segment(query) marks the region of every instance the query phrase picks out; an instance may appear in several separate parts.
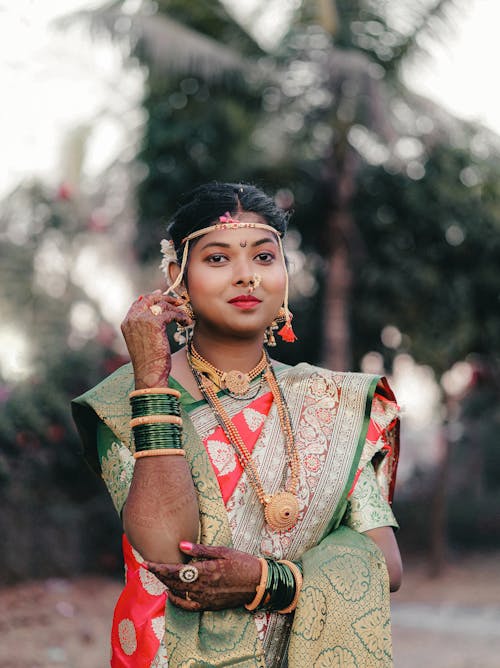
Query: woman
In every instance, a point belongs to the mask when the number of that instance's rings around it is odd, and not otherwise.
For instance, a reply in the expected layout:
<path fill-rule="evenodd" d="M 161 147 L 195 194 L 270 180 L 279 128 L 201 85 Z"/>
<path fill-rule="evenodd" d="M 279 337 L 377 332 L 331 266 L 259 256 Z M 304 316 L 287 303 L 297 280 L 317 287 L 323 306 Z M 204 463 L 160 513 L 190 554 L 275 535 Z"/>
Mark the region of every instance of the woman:
<path fill-rule="evenodd" d="M 392 666 L 388 591 L 399 588 L 402 564 L 392 528 L 397 526 L 388 502 L 393 489 L 397 459 L 397 406 L 386 380 L 369 375 L 337 373 L 304 364 L 292 367 L 270 360 L 262 341 L 272 344 L 278 325 L 285 340 L 294 340 L 288 303 L 288 278 L 281 242 L 288 218 L 267 195 L 251 185 L 213 183 L 194 190 L 173 218 L 163 264 L 171 285 L 167 294 L 157 290 L 133 303 L 121 327 L 132 361 L 72 404 L 88 461 L 102 474 L 123 521 L 126 586 L 116 606 L 112 634 L 112 667 L 257 666 L 301 668 L 308 666 Z M 187 336 L 187 343 L 172 355 L 164 328 L 175 320 L 178 325 L 177 339 Z"/>

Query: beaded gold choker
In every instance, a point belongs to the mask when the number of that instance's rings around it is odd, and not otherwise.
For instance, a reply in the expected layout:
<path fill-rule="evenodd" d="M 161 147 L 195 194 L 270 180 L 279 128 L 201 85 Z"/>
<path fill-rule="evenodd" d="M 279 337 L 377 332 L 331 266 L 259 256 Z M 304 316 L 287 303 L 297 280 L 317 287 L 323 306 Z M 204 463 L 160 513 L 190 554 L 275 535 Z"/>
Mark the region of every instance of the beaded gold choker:
<path fill-rule="evenodd" d="M 212 383 L 202 372 L 193 366 L 191 368 L 201 393 L 212 409 L 217 420 L 233 447 L 243 468 L 247 474 L 250 483 L 256 492 L 259 502 L 263 505 L 266 523 L 275 531 L 286 531 L 292 528 L 297 523 L 299 512 L 299 506 L 296 494 L 297 490 L 300 470 L 300 462 L 297 448 L 295 444 L 289 413 L 273 370 L 266 353 L 266 369 L 264 377 L 269 386 L 276 404 L 281 427 L 284 437 L 288 463 L 290 470 L 290 478 L 286 489 L 279 491 L 272 495 L 265 492 L 257 468 L 247 447 L 237 428 L 220 401 Z"/>
<path fill-rule="evenodd" d="M 248 393 L 251 381 L 258 377 L 267 368 L 267 360 L 264 350 L 261 359 L 255 367 L 247 373 L 237 370 L 232 370 L 225 372 L 217 368 L 200 355 L 191 341 L 188 351 L 188 359 L 191 367 L 208 377 L 211 381 L 221 389 L 226 389 L 231 394 L 241 397 Z"/>

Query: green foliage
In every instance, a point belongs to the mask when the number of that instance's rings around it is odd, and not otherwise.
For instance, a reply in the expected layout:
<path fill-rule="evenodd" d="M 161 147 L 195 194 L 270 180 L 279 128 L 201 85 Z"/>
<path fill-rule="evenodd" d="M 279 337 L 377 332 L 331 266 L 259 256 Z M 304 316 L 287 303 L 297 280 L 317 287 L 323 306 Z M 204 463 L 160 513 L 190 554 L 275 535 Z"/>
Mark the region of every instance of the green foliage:
<path fill-rule="evenodd" d="M 354 338 L 358 360 L 368 348 L 389 354 L 380 342 L 380 331 L 388 324 L 396 325 L 404 335 L 402 348 L 420 362 L 429 364 L 440 374 L 471 352 L 487 355 L 500 347 L 500 316 L 497 308 L 498 292 L 494 278 L 500 262 L 500 230 L 495 208 L 500 196 L 497 171 L 484 166 L 484 181 L 473 187 L 466 187 L 462 181 L 464 170 L 471 167 L 471 155 L 465 151 L 439 144 L 432 149 L 425 165 L 425 174 L 421 180 L 413 180 L 401 173 L 389 174 L 382 168 L 373 168 L 362 173 L 355 203 L 355 215 L 362 234 L 365 252 L 358 267 L 353 314 Z"/>
<path fill-rule="evenodd" d="M 138 226 L 137 248 L 141 258 L 146 260 L 158 258 L 159 239 L 165 237 L 165 223 L 177 207 L 180 196 L 194 185 L 213 180 L 238 180 L 249 178 L 252 172 L 252 166 L 259 160 L 259 154 L 248 141 L 250 130 L 253 126 L 258 109 L 256 102 L 250 95 L 233 96 L 222 86 L 214 84 L 208 86 L 195 77 L 173 77 L 150 80 L 150 91 L 144 103 L 150 116 L 139 158 L 147 167 L 147 175 L 139 187 L 138 196 L 140 211 Z"/>
<path fill-rule="evenodd" d="M 76 432 L 69 410 L 69 400 L 94 384 L 124 361 L 115 351 L 109 325 L 101 320 L 96 337 L 86 342 L 75 337 L 71 320 L 72 307 L 77 302 L 92 303 L 88 296 L 72 281 L 71 272 L 75 247 L 87 232 L 77 206 L 65 196 L 59 197 L 36 185 L 19 189 L 4 204 L 0 220 L 2 277 L 0 291 L 3 319 L 0 337 L 9 332 L 10 336 L 1 354 L 0 397 L 0 437 L 2 444 L 0 459 L 0 499 L 3 510 L 0 520 L 0 529 L 5 544 L 10 547 L 0 555 L 1 582 L 28 576 L 71 575 L 86 569 L 100 560 L 108 562 L 113 569 L 118 563 L 106 545 L 99 525 L 89 527 L 89 517 L 95 515 L 95 498 L 100 499 L 100 526 L 117 527 L 113 511 L 104 494 L 103 486 L 84 465 Z M 23 374 L 22 359 L 15 363 L 17 340 L 26 336 L 29 344 L 25 359 L 29 368 Z"/>
<path fill-rule="evenodd" d="M 385 73 L 397 78 L 399 65 L 407 58 L 416 54 L 422 55 L 423 50 L 424 37 L 440 41 L 449 33 L 455 17 L 464 6 L 463 0 L 437 0 L 433 3 L 423 0 L 385 0 L 381 2 L 377 0 L 329 0 L 337 16 L 336 29 L 333 36 L 336 46 L 342 49 L 354 49 L 367 55 L 371 62 L 379 65 Z M 319 3 L 315 0 L 303 0 L 298 9 L 296 23 L 299 27 L 320 22 Z"/>

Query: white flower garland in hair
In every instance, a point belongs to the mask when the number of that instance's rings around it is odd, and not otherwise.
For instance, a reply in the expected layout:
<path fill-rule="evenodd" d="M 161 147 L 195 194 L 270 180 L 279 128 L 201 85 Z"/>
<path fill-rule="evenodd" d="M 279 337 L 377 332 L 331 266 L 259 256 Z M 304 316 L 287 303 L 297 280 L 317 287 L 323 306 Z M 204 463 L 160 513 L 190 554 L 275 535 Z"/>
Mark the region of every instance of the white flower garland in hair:
<path fill-rule="evenodd" d="M 166 279 L 167 285 L 171 286 L 171 282 L 169 272 L 169 267 L 171 263 L 177 263 L 177 255 L 175 250 L 173 241 L 164 239 L 161 239 L 161 249 L 162 259 L 160 264 L 160 268 L 164 275 Z"/>

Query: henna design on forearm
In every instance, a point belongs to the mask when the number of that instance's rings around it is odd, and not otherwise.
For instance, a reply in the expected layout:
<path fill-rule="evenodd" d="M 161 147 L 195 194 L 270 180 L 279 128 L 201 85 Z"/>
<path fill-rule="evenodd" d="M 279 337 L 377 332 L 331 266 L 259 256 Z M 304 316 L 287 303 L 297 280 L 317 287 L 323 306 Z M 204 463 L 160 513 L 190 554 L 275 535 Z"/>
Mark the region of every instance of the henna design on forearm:
<path fill-rule="evenodd" d="M 137 526 L 150 529 L 156 528 L 161 529 L 173 526 L 172 518 L 182 517 L 182 511 L 188 511 L 195 507 L 197 502 L 194 486 L 186 464 L 186 471 L 175 471 L 175 481 L 173 481 L 173 471 L 160 471 L 156 470 L 134 477 L 126 506 L 127 520 Z"/>
<path fill-rule="evenodd" d="M 170 369 L 170 357 L 166 354 L 143 363 L 134 365 L 135 384 L 137 389 L 144 387 L 159 387 L 168 386 L 168 381 Z"/>

